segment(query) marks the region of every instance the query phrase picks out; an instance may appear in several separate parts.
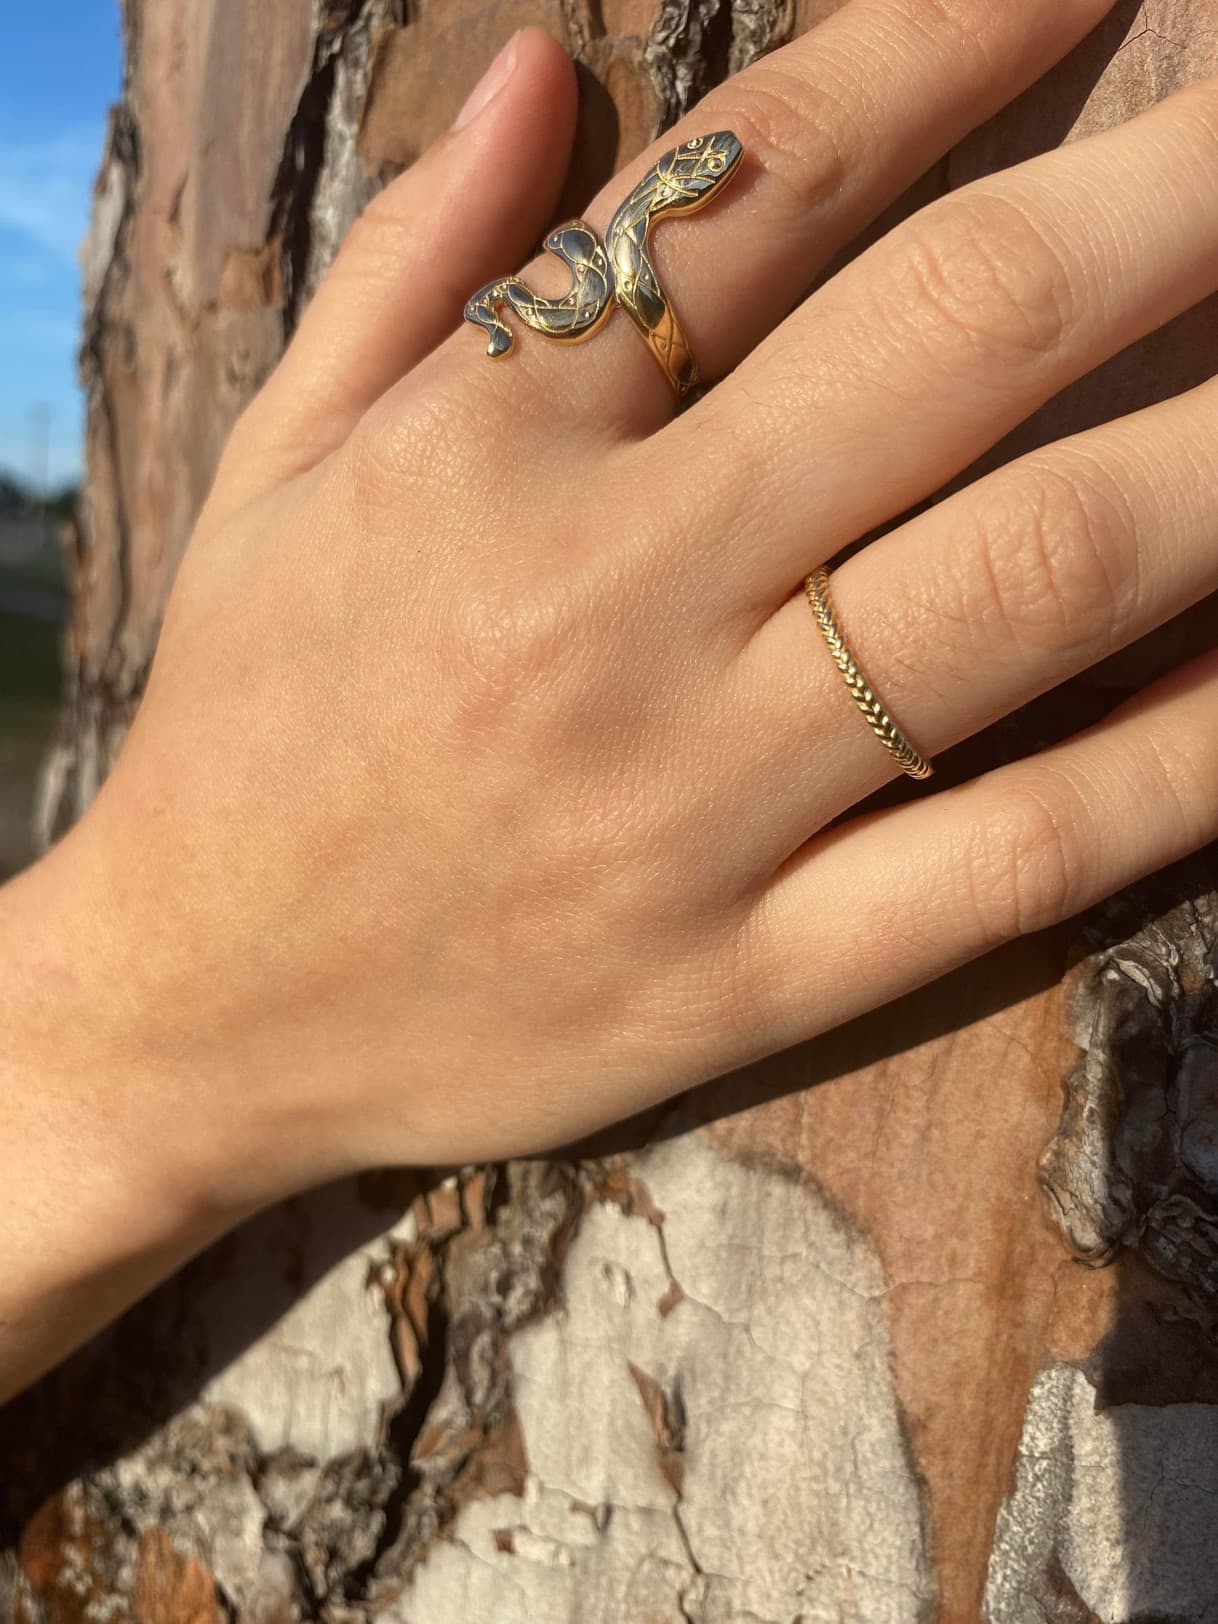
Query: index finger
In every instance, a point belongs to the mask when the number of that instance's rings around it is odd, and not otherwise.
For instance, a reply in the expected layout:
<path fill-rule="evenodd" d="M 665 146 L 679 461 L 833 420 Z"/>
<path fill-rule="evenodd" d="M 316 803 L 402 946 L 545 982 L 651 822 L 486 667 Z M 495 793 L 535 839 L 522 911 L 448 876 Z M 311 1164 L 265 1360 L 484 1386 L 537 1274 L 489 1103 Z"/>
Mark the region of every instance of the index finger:
<path fill-rule="evenodd" d="M 954 144 L 1048 69 L 1109 9 L 1109 0 L 852 0 L 826 22 L 722 84 L 611 182 L 588 209 L 587 222 L 602 235 L 615 209 L 664 153 L 695 136 L 730 130 L 746 149 L 739 172 L 709 212 L 663 222 L 650 248 L 662 288 L 676 311 L 704 379 L 724 375 L 784 316 L 836 254 Z M 570 422 L 589 416 L 629 434 L 648 433 L 673 414 L 673 389 L 631 323 L 619 315 L 590 342 L 571 349 L 515 325 L 514 356 L 491 367 L 470 330 L 453 335 L 444 359 L 486 369 L 485 389 L 501 392 L 510 411 L 519 412 L 527 397 Z M 556 297 L 570 286 L 570 273 L 553 259 L 536 261 L 522 276 L 532 291 Z"/>

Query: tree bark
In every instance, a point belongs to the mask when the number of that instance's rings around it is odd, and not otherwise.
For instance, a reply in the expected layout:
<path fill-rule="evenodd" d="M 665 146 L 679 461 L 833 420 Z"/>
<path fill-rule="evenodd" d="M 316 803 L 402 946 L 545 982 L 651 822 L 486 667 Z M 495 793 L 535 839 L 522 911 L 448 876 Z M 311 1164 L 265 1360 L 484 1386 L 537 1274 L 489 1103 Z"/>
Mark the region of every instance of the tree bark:
<path fill-rule="evenodd" d="M 618 1624 L 623 1621 L 1067 1624 L 1218 1620 L 1218 1064 L 1218 898 L 1212 849 L 1057 930 L 1024 941 L 814 1044 L 714 1083 L 567 1156 L 450 1173 L 384 1173 L 293 1201 L 223 1241 L 1 1415 L 0 1616 L 22 1620 L 287 1620 Z M 102 164 L 87 258 L 88 485 L 78 571 L 70 701 L 41 797 L 43 838 L 54 838 L 91 799 L 138 703 L 168 588 L 230 424 L 274 363 L 344 231 L 372 193 L 441 130 L 499 42 L 526 20 L 547 25 L 584 67 L 580 144 L 562 214 L 719 79 L 834 9 L 826 0 L 126 0 L 127 81 Z M 1067 64 L 945 159 L 900 207 L 1124 117 L 1218 65 L 1212 0 L 1126 0 Z M 1067 734 L 1214 638 L 1213 601 L 953 753 L 948 782 Z M 1218 311 L 1207 304 L 1059 397 L 988 462 L 1200 382 L 1218 348 Z"/>

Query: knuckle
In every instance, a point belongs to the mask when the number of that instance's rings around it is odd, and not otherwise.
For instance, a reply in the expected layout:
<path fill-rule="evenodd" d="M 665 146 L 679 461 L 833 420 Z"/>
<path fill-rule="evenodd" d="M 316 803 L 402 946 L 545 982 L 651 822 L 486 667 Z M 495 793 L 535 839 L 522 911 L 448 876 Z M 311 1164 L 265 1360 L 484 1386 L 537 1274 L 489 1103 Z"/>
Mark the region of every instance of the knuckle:
<path fill-rule="evenodd" d="M 1139 596 L 1138 536 L 1132 507 L 1117 483 L 1079 458 L 1076 466 L 1024 462 L 1013 476 L 999 479 L 992 497 L 978 517 L 977 579 L 968 605 L 970 622 L 1022 652 L 1086 655 L 1120 646 L 1133 623 Z"/>
<path fill-rule="evenodd" d="M 987 360 L 1026 365 L 1055 352 L 1076 321 L 1072 273 L 1064 257 L 1026 211 L 1011 200 L 992 193 L 959 194 L 930 207 L 908 229 L 905 255 L 899 279 L 907 284 L 893 303 L 885 292 L 885 304 L 936 337 L 944 330 L 959 335 Z"/>
<path fill-rule="evenodd" d="M 446 688 L 459 713 L 464 731 L 501 727 L 511 714 L 552 697 L 575 654 L 578 626 L 570 590 L 552 576 L 535 582 L 523 578 L 480 581 L 468 591 L 457 594 L 447 614 L 444 639 Z"/>
<path fill-rule="evenodd" d="M 987 948 L 1033 933 L 1070 917 L 1082 906 L 1093 843 L 1093 818 L 1082 791 L 1060 771 L 1039 764 L 1025 767 L 1004 786 L 1000 803 L 970 825 L 960 872 L 965 900 L 977 924 L 980 939 Z"/>
<path fill-rule="evenodd" d="M 704 111 L 713 111 L 714 120 L 733 130 L 764 171 L 785 193 L 798 217 L 835 195 L 848 174 L 852 154 L 859 150 L 859 139 L 845 101 L 834 96 L 825 83 L 815 84 L 772 62 L 754 66 L 707 99 Z"/>

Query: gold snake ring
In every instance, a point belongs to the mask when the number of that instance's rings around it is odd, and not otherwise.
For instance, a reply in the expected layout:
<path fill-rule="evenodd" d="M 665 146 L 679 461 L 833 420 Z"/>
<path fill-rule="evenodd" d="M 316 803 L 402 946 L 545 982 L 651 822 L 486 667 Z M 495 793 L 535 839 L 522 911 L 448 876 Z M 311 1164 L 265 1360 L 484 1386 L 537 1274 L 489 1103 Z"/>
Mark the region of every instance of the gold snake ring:
<path fill-rule="evenodd" d="M 647 237 L 654 223 L 669 215 L 692 213 L 708 204 L 731 180 L 744 153 L 740 143 L 728 130 L 687 140 L 662 156 L 616 211 L 602 240 L 590 226 L 578 219 L 554 230 L 543 245 L 566 264 L 574 277 L 571 291 L 555 300 L 535 294 L 515 276 L 484 285 L 465 305 L 463 316 L 488 334 L 487 354 L 493 358 L 507 355 L 513 347 L 513 333 L 498 313 L 505 305 L 533 330 L 550 339 L 570 343 L 582 341 L 599 329 L 617 302 L 626 310 L 670 381 L 679 401 L 699 383 L 699 374 L 684 333 L 661 286 L 647 251 Z"/>

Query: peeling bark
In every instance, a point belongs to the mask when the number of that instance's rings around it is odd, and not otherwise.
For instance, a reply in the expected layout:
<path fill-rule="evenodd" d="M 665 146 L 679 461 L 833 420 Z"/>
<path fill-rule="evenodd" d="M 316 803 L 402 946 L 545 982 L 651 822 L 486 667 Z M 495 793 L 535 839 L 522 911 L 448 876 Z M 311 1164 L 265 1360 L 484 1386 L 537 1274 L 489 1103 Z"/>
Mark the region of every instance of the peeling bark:
<path fill-rule="evenodd" d="M 1218 993 L 1214 967 L 1218 954 L 1218 898 L 1209 892 L 1162 915 L 1144 907 L 1145 895 L 1134 891 L 1113 906 L 1132 930 L 1111 946 L 1096 949 L 1075 1005 L 1076 1040 L 1085 1055 L 1069 1081 L 1066 1109 L 1057 1135 L 1041 1161 L 1042 1178 L 1070 1248 L 1081 1260 L 1103 1265 L 1122 1247 L 1137 1248 L 1164 1279 L 1176 1284 L 1176 1313 L 1193 1317 L 1209 1333 L 1218 1325 Z"/>
<path fill-rule="evenodd" d="M 808 1047 L 717 1082 L 569 1157 L 448 1173 L 376 1175 L 290 1203 L 223 1241 L 0 1415 L 0 1618 L 38 1624 L 83 1620 L 429 1621 L 954 1621 L 1002 1624 L 1196 1624 L 1218 1616 L 1211 1559 L 1218 1380 L 1218 1084 L 1214 973 L 1218 917 L 1212 852 Z M 836 0 L 207 0 L 126 0 L 127 81 L 102 160 L 88 252 L 82 366 L 88 391 L 88 490 L 77 569 L 69 701 L 41 798 L 44 839 L 63 830 L 96 792 L 138 703 L 170 582 L 231 423 L 275 362 L 344 232 L 372 195 L 449 123 L 465 91 L 513 27 L 540 20 L 584 67 L 580 135 L 562 214 L 721 77 L 833 10 Z M 1073 59 L 951 154 L 901 207 L 1133 112 L 1218 65 L 1210 0 L 1125 0 Z M 1218 350 L 1218 312 L 1211 303 L 1116 359 L 1019 429 L 986 463 L 1199 382 Z M 960 777 L 1072 732 L 1140 683 L 1214 640 L 1209 603 L 952 754 Z"/>

